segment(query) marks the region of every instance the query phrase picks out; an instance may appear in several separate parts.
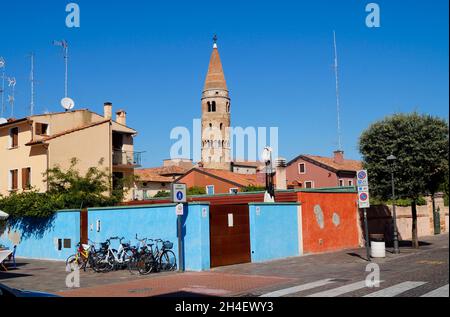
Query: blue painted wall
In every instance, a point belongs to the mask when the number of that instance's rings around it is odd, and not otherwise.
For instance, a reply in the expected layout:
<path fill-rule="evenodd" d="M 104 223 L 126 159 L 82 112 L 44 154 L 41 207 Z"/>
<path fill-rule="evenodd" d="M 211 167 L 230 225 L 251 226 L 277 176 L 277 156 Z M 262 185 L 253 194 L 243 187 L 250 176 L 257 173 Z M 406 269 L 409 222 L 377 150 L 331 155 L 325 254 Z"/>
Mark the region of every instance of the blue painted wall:
<path fill-rule="evenodd" d="M 260 262 L 296 256 L 299 256 L 299 249 L 298 204 L 249 204 L 250 222 L 251 262 Z"/>
<path fill-rule="evenodd" d="M 9 228 L 7 227 L 4 232 L 0 232 L 0 244 L 13 248 L 13 243 L 10 238 L 13 234 L 17 234 L 20 238 L 20 242 L 17 247 L 16 256 L 26 258 L 48 260 L 65 260 L 71 255 L 75 253 L 76 245 L 79 241 L 80 233 L 80 218 L 79 211 L 60 211 L 54 215 L 51 219 L 27 218 L 12 222 L 9 222 Z M 71 239 L 71 247 L 66 249 L 64 247 L 59 251 L 57 239 Z"/>
<path fill-rule="evenodd" d="M 141 238 L 145 237 L 147 238 L 168 240 L 174 243 L 173 250 L 177 258 L 177 263 L 179 263 L 178 247 L 177 218 L 174 204 L 166 205 L 152 205 L 125 207 L 97 208 L 90 208 L 88 214 L 88 225 L 89 239 L 95 242 L 103 242 L 107 239 L 114 236 L 125 237 L 125 241 L 130 242 L 136 246 L 138 243 L 135 238 L 136 234 Z M 183 232 L 184 244 L 185 270 L 197 271 L 206 270 L 210 268 L 209 262 L 210 258 L 209 249 L 209 205 L 205 204 L 191 204 L 185 207 L 183 219 Z M 100 232 L 97 232 L 97 221 L 100 221 Z M 113 247 L 117 247 L 119 241 L 113 241 Z M 202 212 L 204 208 L 206 212 Z"/>

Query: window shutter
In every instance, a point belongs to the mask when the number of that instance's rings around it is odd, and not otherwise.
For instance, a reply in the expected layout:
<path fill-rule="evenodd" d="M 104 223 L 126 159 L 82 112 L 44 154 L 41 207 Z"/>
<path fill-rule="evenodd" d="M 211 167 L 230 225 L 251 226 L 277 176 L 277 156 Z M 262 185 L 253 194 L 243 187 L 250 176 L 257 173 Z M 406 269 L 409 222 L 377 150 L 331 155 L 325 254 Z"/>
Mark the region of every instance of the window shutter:
<path fill-rule="evenodd" d="M 28 168 L 23 168 L 22 171 L 22 189 L 25 190 L 29 189 L 30 185 L 29 183 L 30 177 L 30 169 Z"/>
<path fill-rule="evenodd" d="M 42 125 L 40 123 L 36 123 L 36 127 L 35 129 L 36 131 L 35 130 L 36 135 L 42 135 Z"/>
<path fill-rule="evenodd" d="M 13 170 L 12 173 L 12 190 L 17 190 L 18 188 L 18 170 Z"/>

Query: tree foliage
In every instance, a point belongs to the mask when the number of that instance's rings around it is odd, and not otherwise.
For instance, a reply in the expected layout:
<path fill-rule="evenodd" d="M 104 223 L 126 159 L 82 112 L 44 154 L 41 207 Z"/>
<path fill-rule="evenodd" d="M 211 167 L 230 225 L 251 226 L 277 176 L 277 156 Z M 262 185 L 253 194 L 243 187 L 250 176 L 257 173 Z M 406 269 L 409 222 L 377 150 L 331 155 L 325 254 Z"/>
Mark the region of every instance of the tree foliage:
<path fill-rule="evenodd" d="M 249 186 L 241 188 L 241 192 L 263 192 L 267 189 L 263 186 L 261 186 L 249 185 Z"/>
<path fill-rule="evenodd" d="M 196 186 L 188 188 L 187 193 L 188 196 L 193 196 L 206 195 L 206 189 L 202 187 L 199 187 Z"/>
<path fill-rule="evenodd" d="M 126 191 L 120 186 L 111 191 L 111 177 L 106 168 L 102 169 L 103 161 L 99 161 L 99 167 L 93 167 L 89 168 L 86 174 L 82 175 L 77 168 L 78 160 L 74 158 L 71 161 L 69 168 L 65 170 L 58 166 L 49 169 L 43 176 L 48 185 L 48 192 L 41 193 L 34 189 L 25 192 L 17 193 L 13 193 L 6 197 L 0 197 L 0 209 L 9 214 L 11 218 L 28 217 L 50 217 L 55 211 L 65 209 L 78 209 L 92 207 L 98 207 L 114 205 L 123 200 Z M 125 186 L 128 180 L 124 180 L 121 186 Z"/>
<path fill-rule="evenodd" d="M 417 202 L 421 196 L 434 193 L 443 186 L 448 178 L 449 162 L 449 130 L 448 123 L 442 119 L 428 115 L 421 115 L 417 113 L 409 114 L 396 114 L 373 124 L 360 136 L 360 151 L 363 156 L 364 166 L 368 169 L 371 181 L 371 191 L 374 196 L 383 200 L 391 199 L 391 170 L 395 172 L 395 183 L 396 193 L 399 198 L 411 200 L 413 223 L 413 245 L 418 247 L 417 226 Z M 386 157 L 392 154 L 398 158 L 391 166 Z"/>
<path fill-rule="evenodd" d="M 170 197 L 170 192 L 168 191 L 158 191 L 156 195 L 153 196 L 153 198 L 165 198 Z"/>
<path fill-rule="evenodd" d="M 420 115 L 416 113 L 410 114 L 396 114 L 373 124 L 363 133 L 360 139 L 360 151 L 363 156 L 364 165 L 369 170 L 371 181 L 371 189 L 376 196 L 385 199 L 391 198 L 391 168 L 386 158 L 393 153 L 398 158 L 393 166 L 395 174 L 396 190 L 399 197 L 404 198 L 417 199 L 421 196 L 434 192 L 444 183 L 448 175 L 449 141 L 449 133 L 448 123 L 444 120 L 427 115 Z"/>

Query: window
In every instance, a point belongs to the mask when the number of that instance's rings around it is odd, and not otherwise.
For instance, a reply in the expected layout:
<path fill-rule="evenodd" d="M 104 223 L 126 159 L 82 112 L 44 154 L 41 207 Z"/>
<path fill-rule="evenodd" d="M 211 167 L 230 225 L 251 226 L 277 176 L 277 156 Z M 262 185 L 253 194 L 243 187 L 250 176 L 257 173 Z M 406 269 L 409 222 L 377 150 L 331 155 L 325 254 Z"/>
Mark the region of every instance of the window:
<path fill-rule="evenodd" d="M 18 136 L 19 130 L 16 126 L 15 128 L 10 129 L 10 148 L 17 148 L 18 146 Z"/>
<path fill-rule="evenodd" d="M 239 192 L 238 188 L 230 188 L 229 190 L 230 194 L 238 194 L 238 190 Z"/>
<path fill-rule="evenodd" d="M 349 186 L 354 186 L 354 184 L 353 180 L 349 180 L 348 183 Z"/>
<path fill-rule="evenodd" d="M 211 107 L 211 103 L 209 102 L 207 102 L 208 110 L 208 112 L 211 112 L 212 108 Z"/>
<path fill-rule="evenodd" d="M 206 186 L 206 191 L 207 195 L 214 195 L 215 191 L 214 189 L 214 185 L 210 185 Z"/>
<path fill-rule="evenodd" d="M 25 190 L 29 190 L 31 187 L 31 168 L 23 168 L 22 171 L 22 189 Z"/>
<path fill-rule="evenodd" d="M 344 180 L 340 179 L 339 182 L 339 186 L 341 187 L 345 186 L 345 184 Z"/>
<path fill-rule="evenodd" d="M 73 248 L 71 246 L 71 239 L 64 239 L 63 242 L 63 246 L 65 249 L 69 249 Z"/>
<path fill-rule="evenodd" d="M 222 132 L 223 128 L 223 123 L 221 123 L 220 125 L 220 129 Z"/>
<path fill-rule="evenodd" d="M 10 170 L 9 181 L 9 187 L 10 191 L 14 191 L 18 190 L 18 170 L 16 169 L 14 170 Z"/>
<path fill-rule="evenodd" d="M 300 163 L 299 166 L 299 174 L 306 174 L 306 164 L 304 163 Z"/>
<path fill-rule="evenodd" d="M 212 103 L 212 110 L 210 111 L 215 112 L 216 112 L 216 103 L 214 100 Z"/>
<path fill-rule="evenodd" d="M 36 123 L 35 128 L 35 133 L 36 135 L 40 135 L 47 136 L 48 134 L 48 124 L 42 123 Z"/>
<path fill-rule="evenodd" d="M 310 188 L 308 189 L 314 188 L 314 183 L 311 181 L 305 181 L 305 188 Z"/>
<path fill-rule="evenodd" d="M 230 104 L 231 103 L 227 102 L 227 111 L 229 114 L 230 110 Z"/>

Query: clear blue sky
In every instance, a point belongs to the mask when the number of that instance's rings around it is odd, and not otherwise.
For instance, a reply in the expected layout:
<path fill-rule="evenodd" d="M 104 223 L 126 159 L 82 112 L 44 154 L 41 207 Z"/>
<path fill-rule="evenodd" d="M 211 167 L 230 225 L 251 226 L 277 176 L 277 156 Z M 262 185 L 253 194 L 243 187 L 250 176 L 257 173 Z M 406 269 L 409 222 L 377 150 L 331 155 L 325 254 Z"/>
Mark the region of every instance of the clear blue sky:
<path fill-rule="evenodd" d="M 356 0 L 284 1 L 180 1 L 97 1 L 87 0 L 75 1 L 81 6 L 81 29 L 65 28 L 65 5 L 70 1 L 50 1 L 0 0 L 0 53 L 7 61 L 8 73 L 17 77 L 16 96 L 16 117 L 26 115 L 30 97 L 28 78 L 29 62 L 26 56 L 31 50 L 36 53 L 37 112 L 60 110 L 59 101 L 63 94 L 64 67 L 61 51 L 50 44 L 54 40 L 65 39 L 69 41 L 71 57 L 69 94 L 77 102 L 77 108 L 89 108 L 102 114 L 103 101 L 112 101 L 115 109 L 124 108 L 128 111 L 128 124 L 139 131 L 135 149 L 146 151 L 145 166 L 157 165 L 166 158 L 173 143 L 168 136 L 174 126 L 191 126 L 193 118 L 200 118 L 200 99 L 212 46 L 211 38 L 215 32 L 219 37 L 219 48 L 232 98 L 232 126 L 278 126 L 280 130 L 280 154 L 290 159 L 300 153 L 330 155 L 337 146 L 334 75 L 331 67 L 333 62 L 332 31 L 337 31 L 341 71 L 341 90 L 343 142 L 347 157 L 359 158 L 357 144 L 360 133 L 372 122 L 395 112 L 419 111 L 448 118 L 449 93 L 448 34 L 448 0 L 418 1 L 375 1 L 381 6 L 381 29 L 370 29 L 365 26 L 365 6 L 369 1 Z"/>

